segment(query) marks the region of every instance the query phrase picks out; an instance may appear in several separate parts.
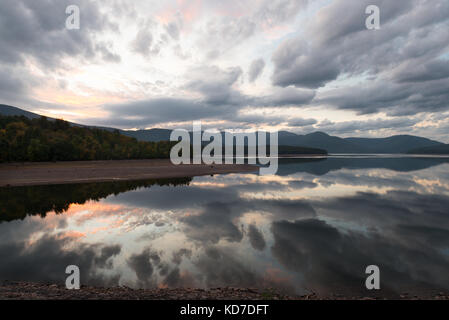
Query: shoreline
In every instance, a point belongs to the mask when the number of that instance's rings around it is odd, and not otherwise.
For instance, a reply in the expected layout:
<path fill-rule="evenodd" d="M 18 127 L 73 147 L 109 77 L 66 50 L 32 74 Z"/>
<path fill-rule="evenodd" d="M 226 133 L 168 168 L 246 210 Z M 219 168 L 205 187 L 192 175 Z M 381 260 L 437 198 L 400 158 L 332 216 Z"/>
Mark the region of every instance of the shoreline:
<path fill-rule="evenodd" d="M 335 295 L 325 296 L 321 296 L 314 293 L 298 296 L 293 296 L 285 295 L 272 288 L 261 289 L 229 287 L 204 289 L 198 288 L 165 288 L 143 289 L 134 289 L 127 287 L 102 287 L 84 286 L 83 284 L 79 290 L 68 290 L 62 285 L 47 283 L 43 283 L 20 281 L 0 281 L 0 300 L 272 300 L 366 300 L 449 300 L 449 292 L 423 296 L 418 296 L 405 293 L 391 298 L 370 295 L 368 296 Z"/>
<path fill-rule="evenodd" d="M 173 165 L 169 159 L 152 159 L 148 160 L 120 160 L 86 161 L 50 162 L 22 163 L 4 163 L 0 164 L 0 187 L 8 187 L 42 185 L 67 184 L 98 182 L 129 181 L 136 180 L 156 179 L 190 177 L 219 174 L 238 173 L 246 173 L 257 172 L 259 168 L 253 165 L 228 164 L 210 165 L 202 164 L 180 165 Z"/>
<path fill-rule="evenodd" d="M 296 300 L 297 298 L 281 294 L 270 288 L 265 290 L 249 288 L 242 288 L 230 287 L 205 289 L 199 288 L 165 288 L 143 289 L 135 289 L 124 286 L 116 287 L 97 287 L 81 285 L 80 290 L 68 290 L 63 285 L 48 283 L 44 283 L 20 281 L 0 281 L 0 300 Z"/>

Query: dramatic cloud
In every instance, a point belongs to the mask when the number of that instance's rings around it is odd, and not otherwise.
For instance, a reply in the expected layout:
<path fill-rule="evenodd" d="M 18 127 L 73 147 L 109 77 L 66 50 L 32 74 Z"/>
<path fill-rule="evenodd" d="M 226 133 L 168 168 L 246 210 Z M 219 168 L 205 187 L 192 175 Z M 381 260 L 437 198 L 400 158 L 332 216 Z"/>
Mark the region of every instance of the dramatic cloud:
<path fill-rule="evenodd" d="M 238 1 L 171 1 L 165 2 L 138 0 L 131 2 L 117 0 L 98 4 L 91 0 L 53 0 L 19 1 L 5 0 L 0 3 L 0 70 L 5 76 L 0 81 L 1 104 L 15 105 L 31 111 L 86 124 L 119 127 L 123 129 L 182 126 L 193 120 L 204 120 L 209 127 L 241 129 L 289 130 L 306 134 L 318 130 L 341 135 L 382 136 L 407 133 L 426 136 L 448 142 L 449 110 L 449 2 L 442 0 L 364 0 L 356 1 L 334 0 L 256 0 L 245 3 Z M 66 30 L 67 5 L 76 5 L 80 8 L 81 30 Z M 365 23 L 367 16 L 365 10 L 368 5 L 377 5 L 380 9 L 380 30 L 367 30 Z"/>
<path fill-rule="evenodd" d="M 134 51 L 143 55 L 144 56 L 149 56 L 151 51 L 152 53 L 151 47 L 153 43 L 153 37 L 149 30 L 143 29 L 138 32 L 138 33 L 135 39 L 132 44 L 132 47 Z M 157 54 L 157 49 L 156 52 Z"/>
<path fill-rule="evenodd" d="M 266 243 L 262 233 L 258 230 L 256 226 L 250 224 L 248 232 L 248 236 L 253 247 L 255 249 L 260 251 L 265 249 Z"/>
<path fill-rule="evenodd" d="M 229 206 L 223 203 L 208 203 L 202 214 L 188 217 L 182 220 L 188 227 L 186 231 L 189 237 L 193 238 L 193 239 L 205 242 L 217 243 L 222 238 L 229 241 L 240 242 L 243 237 L 242 230 L 232 222 L 232 217 L 234 214 Z"/>
<path fill-rule="evenodd" d="M 60 283 L 64 283 L 67 275 L 64 272 L 67 266 L 75 264 L 82 270 L 81 282 L 85 284 L 105 286 L 117 286 L 120 278 L 120 275 L 112 275 L 101 272 L 101 269 L 111 269 L 113 265 L 113 258 L 120 253 L 121 247 L 117 245 L 109 246 L 93 245 L 81 244 L 70 250 L 66 250 L 63 248 L 72 245 L 73 238 L 67 237 L 63 238 L 55 236 L 44 236 L 31 245 L 24 243 L 4 241 L 0 246 L 0 255 L 1 261 L 8 262 L 0 264 L 0 279 L 7 280 L 24 280 L 41 282 L 46 281 Z M 32 266 L 39 266 L 35 268 Z"/>
<path fill-rule="evenodd" d="M 139 254 L 132 255 L 128 260 L 128 264 L 131 269 L 135 272 L 138 280 L 138 285 L 141 287 L 150 287 L 152 284 L 152 277 L 154 268 L 159 266 L 161 260 L 158 253 L 151 248 L 147 248 Z"/>
<path fill-rule="evenodd" d="M 312 219 L 292 222 L 282 221 L 273 223 L 272 231 L 276 241 L 271 251 L 283 265 L 302 274 L 305 280 L 314 291 L 324 294 L 336 293 L 366 294 L 366 289 L 359 284 L 365 281 L 364 269 L 374 261 L 383 271 L 382 275 L 384 284 L 381 288 L 383 294 L 400 293 L 404 290 L 415 290 L 418 285 L 422 288 L 428 289 L 437 286 L 448 286 L 447 277 L 443 279 L 444 269 L 448 267 L 448 261 L 431 247 L 432 242 L 426 242 L 427 246 L 424 248 L 414 241 L 407 242 L 395 240 L 402 235 L 384 236 L 373 230 L 367 235 L 353 231 L 344 232 L 324 221 Z M 442 237 L 446 239 L 448 235 L 447 230 L 435 230 L 435 240 Z M 399 228 L 396 232 L 414 233 L 414 228 Z M 423 271 L 424 264 L 429 269 Z M 395 252 L 402 252 L 399 257 Z M 403 267 L 397 269 L 398 264 Z M 376 237 L 376 241 L 371 240 Z"/>
<path fill-rule="evenodd" d="M 180 97 L 176 98 L 156 98 L 148 100 L 106 106 L 102 108 L 109 113 L 110 117 L 106 119 L 97 119 L 97 124 L 125 127 L 148 127 L 155 124 L 166 122 L 179 122 L 196 120 L 221 119 L 237 122 L 270 122 L 276 124 L 283 122 L 288 119 L 277 116 L 244 115 L 240 111 L 248 107 L 274 107 L 301 106 L 311 102 L 315 95 L 313 90 L 298 89 L 293 87 L 283 88 L 275 88 L 270 94 L 262 96 L 246 96 L 235 87 L 242 74 L 242 70 L 236 67 L 223 70 L 215 66 L 211 67 L 200 67 L 189 70 L 189 81 L 184 87 L 198 94 L 197 98 Z M 296 123 L 303 125 L 317 123 L 312 119 L 304 120 L 298 119 Z"/>
<path fill-rule="evenodd" d="M 282 86 L 294 85 L 298 87 L 311 88 L 325 87 L 329 82 L 342 78 L 370 76 L 368 80 L 357 79 L 357 84 L 327 91 L 317 97 L 315 102 L 356 111 L 363 114 L 385 111 L 392 115 L 402 115 L 447 110 L 448 93 L 445 89 L 449 83 L 449 59 L 440 57 L 448 51 L 449 2 L 439 2 L 432 5 L 427 1 L 421 0 L 407 1 L 354 1 L 349 3 L 337 0 L 319 11 L 316 17 L 308 27 L 305 34 L 282 43 L 273 55 L 275 70 L 273 77 L 274 84 Z M 367 5 L 379 5 L 381 12 L 381 29 L 377 31 L 367 30 L 364 23 L 366 16 L 362 14 Z M 347 11 L 360 14 L 347 14 Z"/>
<path fill-rule="evenodd" d="M 249 71 L 249 80 L 250 82 L 254 82 L 262 73 L 265 66 L 265 63 L 263 59 L 257 59 L 252 62 Z"/>
<path fill-rule="evenodd" d="M 384 81 L 370 81 L 366 85 L 359 87 L 344 87 L 340 89 L 336 89 L 324 94 L 316 100 L 319 103 L 330 104 L 341 109 L 346 109 L 355 110 L 361 114 L 369 114 L 383 111 L 395 116 L 404 115 L 413 115 L 417 113 L 426 112 L 447 111 L 447 98 L 449 98 L 449 92 L 445 89 L 449 84 L 449 79 L 430 81 L 409 84 L 388 83 Z"/>
<path fill-rule="evenodd" d="M 221 70 L 220 68 L 213 66 L 215 67 L 200 67 L 189 70 L 189 79 L 191 79 L 187 85 L 187 88 L 199 93 L 204 97 L 203 101 L 209 105 L 223 106 L 239 104 L 241 102 L 242 98 L 240 94 L 237 90 L 233 89 L 233 85 L 237 82 L 243 71 L 238 67 L 233 67 L 226 70 Z"/>
<path fill-rule="evenodd" d="M 383 129 L 389 129 L 394 128 L 398 130 L 404 128 L 408 130 L 414 125 L 421 120 L 406 117 L 404 118 L 396 118 L 388 120 L 379 119 L 364 121 L 345 121 L 336 123 L 332 122 L 324 122 L 317 125 L 317 128 L 322 131 L 326 132 L 330 134 L 356 134 L 361 131 L 366 132 L 371 130 L 376 131 Z"/>
<path fill-rule="evenodd" d="M 33 58 L 48 68 L 59 66 L 61 58 L 79 56 L 86 59 L 94 59 L 98 51 L 108 56 L 113 55 L 105 44 L 100 43 L 95 40 L 95 34 L 104 31 L 117 29 L 106 16 L 102 14 L 97 3 L 86 0 L 53 0 L 45 1 L 5 0 L 0 3 L 0 37 L 2 44 L 0 51 L 0 62 L 9 63 L 22 63 L 28 58 Z M 68 5 L 77 5 L 82 11 L 81 31 L 65 29 L 66 16 L 65 11 Z"/>

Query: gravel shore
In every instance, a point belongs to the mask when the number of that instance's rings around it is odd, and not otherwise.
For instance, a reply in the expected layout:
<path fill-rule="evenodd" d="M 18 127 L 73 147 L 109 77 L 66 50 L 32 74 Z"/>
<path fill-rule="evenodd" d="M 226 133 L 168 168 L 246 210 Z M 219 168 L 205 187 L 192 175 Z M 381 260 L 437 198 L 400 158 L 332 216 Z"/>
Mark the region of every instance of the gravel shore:
<path fill-rule="evenodd" d="M 268 300 L 290 300 L 295 298 L 279 294 L 275 292 L 271 289 L 263 290 L 244 288 L 230 288 L 200 289 L 196 288 L 190 289 L 186 288 L 170 289 L 165 288 L 147 289 L 134 289 L 126 287 L 118 287 L 108 288 L 81 286 L 80 290 L 68 290 L 64 286 L 53 284 L 7 281 L 0 285 L 0 300 L 51 300 L 55 299 L 60 300 Z"/>
<path fill-rule="evenodd" d="M 181 288 L 171 289 L 167 288 L 147 289 L 133 289 L 126 287 L 119 287 L 107 288 L 83 286 L 78 290 L 67 290 L 64 286 L 52 284 L 10 281 L 0 284 L 0 300 L 366 300 L 383 299 L 379 297 L 355 297 L 338 295 L 325 297 L 314 294 L 299 296 L 290 296 L 284 295 L 271 289 L 232 288 L 232 287 L 208 289 L 188 288 Z M 422 299 L 439 300 L 449 300 L 449 292 L 444 293 L 442 292 L 430 296 L 422 297 L 405 293 L 393 299 L 408 300 L 418 300 Z"/>
<path fill-rule="evenodd" d="M 22 186 L 98 182 L 154 179 L 188 177 L 216 174 L 251 172 L 258 172 L 258 166 L 248 165 L 227 164 L 217 165 L 194 164 L 188 165 L 173 165 L 169 159 L 153 159 L 151 160 L 121 160 L 99 161 L 50 162 L 34 163 L 8 163 L 0 164 L 0 187 L 9 186 Z"/>

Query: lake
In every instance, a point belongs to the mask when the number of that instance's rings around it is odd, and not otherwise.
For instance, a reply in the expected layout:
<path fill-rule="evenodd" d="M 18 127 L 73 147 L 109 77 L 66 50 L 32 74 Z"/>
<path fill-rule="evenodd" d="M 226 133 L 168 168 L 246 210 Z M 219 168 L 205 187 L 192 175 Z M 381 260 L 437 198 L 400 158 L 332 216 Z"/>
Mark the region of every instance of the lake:
<path fill-rule="evenodd" d="M 351 156 L 335 155 L 325 159 L 280 159 L 278 175 L 235 174 L 166 180 L 0 188 L 0 280 L 18 280 L 65 283 L 65 266 L 76 265 L 81 269 L 81 283 L 90 285 L 109 286 L 123 285 L 136 288 L 171 287 L 245 287 L 274 288 L 285 293 L 304 294 L 313 292 L 321 294 L 367 295 L 365 284 L 367 266 L 376 265 L 380 268 L 381 290 L 375 294 L 386 296 L 407 293 L 420 295 L 449 289 L 449 158 L 376 155 Z"/>

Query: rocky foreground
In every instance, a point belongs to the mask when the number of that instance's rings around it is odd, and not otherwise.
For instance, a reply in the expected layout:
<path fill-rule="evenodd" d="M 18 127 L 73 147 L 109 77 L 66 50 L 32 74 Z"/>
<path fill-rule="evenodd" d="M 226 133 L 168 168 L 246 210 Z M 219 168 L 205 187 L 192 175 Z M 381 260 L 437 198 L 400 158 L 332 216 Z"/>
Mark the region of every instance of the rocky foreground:
<path fill-rule="evenodd" d="M 8 281 L 0 285 L 0 299 L 10 299 L 15 300 L 19 299 L 47 300 L 51 299 L 74 300 L 88 300 L 92 299 L 107 300 L 212 300 L 277 300 L 294 299 L 294 298 L 277 293 L 270 289 L 262 291 L 257 289 L 237 288 L 233 288 L 197 289 L 180 288 L 176 289 L 161 288 L 151 289 L 134 289 L 126 287 L 117 287 L 109 288 L 82 286 L 79 290 L 68 290 L 64 286 L 53 284 L 36 283 Z"/>
<path fill-rule="evenodd" d="M 122 287 L 106 288 L 82 286 L 80 290 L 67 290 L 64 286 L 53 284 L 18 282 L 9 281 L 0 284 L 0 300 L 325 300 L 329 299 L 338 300 L 372 300 L 376 297 L 350 297 L 338 295 L 325 297 L 321 297 L 315 294 L 300 296 L 288 296 L 280 294 L 273 289 L 269 289 L 231 288 L 232 287 L 209 289 L 188 289 L 184 288 L 172 289 L 163 288 L 151 289 L 133 289 L 126 287 Z M 426 297 L 421 297 L 405 294 L 400 295 L 396 299 L 412 300 L 417 299 L 449 300 L 449 292 L 445 293 L 440 293 Z"/>

